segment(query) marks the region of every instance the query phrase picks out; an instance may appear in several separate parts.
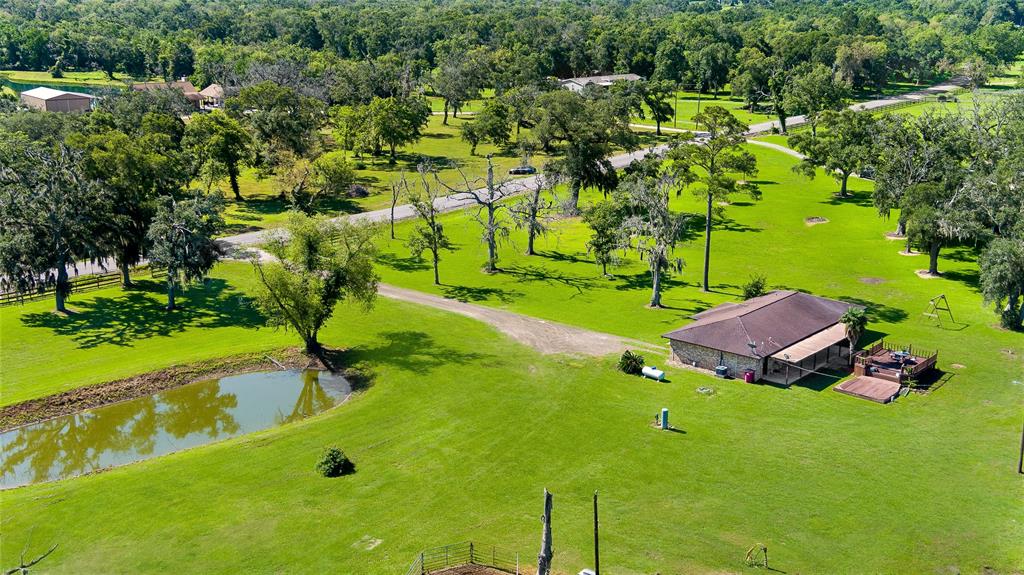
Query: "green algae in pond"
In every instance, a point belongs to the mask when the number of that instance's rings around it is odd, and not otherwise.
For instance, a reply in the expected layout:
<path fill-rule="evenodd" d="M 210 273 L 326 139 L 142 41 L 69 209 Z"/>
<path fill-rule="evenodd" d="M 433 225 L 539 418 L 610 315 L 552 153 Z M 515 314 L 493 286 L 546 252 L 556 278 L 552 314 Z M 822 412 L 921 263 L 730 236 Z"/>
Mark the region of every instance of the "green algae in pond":
<path fill-rule="evenodd" d="M 7 488 L 71 477 L 95 470 L 151 458 L 179 450 L 264 429 L 313 415 L 339 404 L 351 391 L 348 382 L 342 377 L 314 370 L 293 370 L 244 374 L 199 382 L 147 396 L 37 423 L 0 434 L 0 486 Z"/>

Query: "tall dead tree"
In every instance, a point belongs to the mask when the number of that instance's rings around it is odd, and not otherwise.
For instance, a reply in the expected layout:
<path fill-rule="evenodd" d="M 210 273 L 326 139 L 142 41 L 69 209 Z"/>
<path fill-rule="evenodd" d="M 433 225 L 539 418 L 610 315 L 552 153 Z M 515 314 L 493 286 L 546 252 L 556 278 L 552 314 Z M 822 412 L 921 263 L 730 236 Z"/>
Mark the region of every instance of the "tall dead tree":
<path fill-rule="evenodd" d="M 474 217 L 482 228 L 482 239 L 488 250 L 488 256 L 484 272 L 493 273 L 498 271 L 497 263 L 498 259 L 497 248 L 499 242 L 508 238 L 509 234 L 509 229 L 504 219 L 499 217 L 499 213 L 503 210 L 508 209 L 509 205 L 504 200 L 517 193 L 518 188 L 514 186 L 509 186 L 507 181 L 495 182 L 493 161 L 487 156 L 488 166 L 486 179 L 484 187 L 478 187 L 479 180 L 470 181 L 460 169 L 463 181 L 463 189 L 455 188 L 436 180 L 447 188 L 459 199 L 469 199 L 479 207 Z"/>
<path fill-rule="evenodd" d="M 543 524 L 541 548 L 538 558 L 538 564 L 537 575 L 550 575 L 551 563 L 553 555 L 551 537 L 551 522 L 552 500 L 552 495 L 545 487 L 544 492 L 544 513 L 541 518 Z"/>
<path fill-rule="evenodd" d="M 536 237 L 546 234 L 549 230 L 548 223 L 557 206 L 557 202 L 554 197 L 544 198 L 544 191 L 553 191 L 557 179 L 550 179 L 543 175 L 537 175 L 532 180 L 524 182 L 524 186 L 528 189 L 527 195 L 510 206 L 511 215 L 517 229 L 524 229 L 527 233 L 527 244 L 526 255 L 535 255 L 534 245 Z"/>

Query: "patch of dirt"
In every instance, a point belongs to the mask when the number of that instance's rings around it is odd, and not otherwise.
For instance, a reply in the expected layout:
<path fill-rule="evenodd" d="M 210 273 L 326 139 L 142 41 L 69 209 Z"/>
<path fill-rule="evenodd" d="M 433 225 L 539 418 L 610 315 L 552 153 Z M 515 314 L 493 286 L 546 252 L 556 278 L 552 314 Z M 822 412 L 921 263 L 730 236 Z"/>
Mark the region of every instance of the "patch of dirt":
<path fill-rule="evenodd" d="M 16 427 L 96 407 L 140 397 L 201 380 L 254 371 L 279 369 L 277 365 L 268 359 L 268 355 L 285 367 L 302 369 L 309 368 L 320 369 L 324 368 L 320 361 L 306 355 L 298 348 L 285 348 L 268 352 L 237 355 L 202 362 L 174 366 L 156 371 L 108 382 L 75 389 L 46 397 L 38 398 L 0 408 L 0 431 L 6 431 Z"/>
<path fill-rule="evenodd" d="M 816 216 L 808 217 L 804 219 L 806 226 L 812 226 L 830 222 L 827 218 Z"/>
<path fill-rule="evenodd" d="M 884 283 L 889 280 L 883 278 L 871 277 L 862 277 L 858 279 L 862 283 L 870 285 L 876 285 Z"/>
<path fill-rule="evenodd" d="M 889 232 L 884 235 L 885 239 L 890 240 L 906 240 L 906 235 L 900 235 L 895 232 Z"/>
<path fill-rule="evenodd" d="M 916 275 L 923 279 L 936 279 L 942 277 L 941 273 L 937 274 L 932 274 L 927 271 L 929 270 L 916 270 Z"/>
<path fill-rule="evenodd" d="M 922 255 L 922 252 L 910 251 L 908 251 L 902 250 L 898 252 L 898 254 L 904 256 L 917 256 Z"/>
<path fill-rule="evenodd" d="M 579 328 L 498 309 L 458 301 L 434 295 L 380 283 L 378 290 L 379 295 L 393 299 L 420 304 L 456 313 L 491 325 L 507 336 L 520 343 L 531 347 L 545 354 L 573 354 L 595 356 L 602 356 L 630 349 L 644 353 L 664 353 L 666 348 L 650 343 Z"/>
<path fill-rule="evenodd" d="M 957 363 L 953 363 L 950 367 L 954 369 L 964 369 L 966 366 L 962 364 Z"/>
<path fill-rule="evenodd" d="M 1012 356 L 1016 354 L 1015 353 L 1014 350 L 1010 349 L 1002 349 L 1001 351 L 1005 354 Z"/>

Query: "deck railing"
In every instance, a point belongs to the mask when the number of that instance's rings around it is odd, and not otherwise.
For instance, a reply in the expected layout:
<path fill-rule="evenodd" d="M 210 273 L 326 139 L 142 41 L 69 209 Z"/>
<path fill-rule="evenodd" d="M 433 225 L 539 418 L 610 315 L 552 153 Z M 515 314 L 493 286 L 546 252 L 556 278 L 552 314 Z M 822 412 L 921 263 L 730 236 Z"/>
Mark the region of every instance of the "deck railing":
<path fill-rule="evenodd" d="M 464 542 L 427 549 L 420 553 L 406 572 L 406 575 L 425 575 L 442 571 L 446 569 L 468 565 L 477 565 L 508 573 L 519 574 L 519 557 L 517 553 L 513 553 L 493 546 L 483 546 L 470 542 Z"/>

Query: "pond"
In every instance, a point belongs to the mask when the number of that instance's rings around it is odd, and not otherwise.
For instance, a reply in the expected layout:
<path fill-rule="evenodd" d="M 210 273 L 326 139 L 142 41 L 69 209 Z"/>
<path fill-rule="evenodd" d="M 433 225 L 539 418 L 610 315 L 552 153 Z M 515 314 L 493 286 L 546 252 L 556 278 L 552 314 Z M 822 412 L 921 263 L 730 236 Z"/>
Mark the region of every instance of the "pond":
<path fill-rule="evenodd" d="M 81 412 L 26 426 L 0 434 L 0 489 L 73 477 L 95 470 L 129 463 L 295 421 L 326 410 L 342 402 L 352 391 L 344 377 L 315 370 L 250 373 L 202 381 L 150 395 Z"/>

